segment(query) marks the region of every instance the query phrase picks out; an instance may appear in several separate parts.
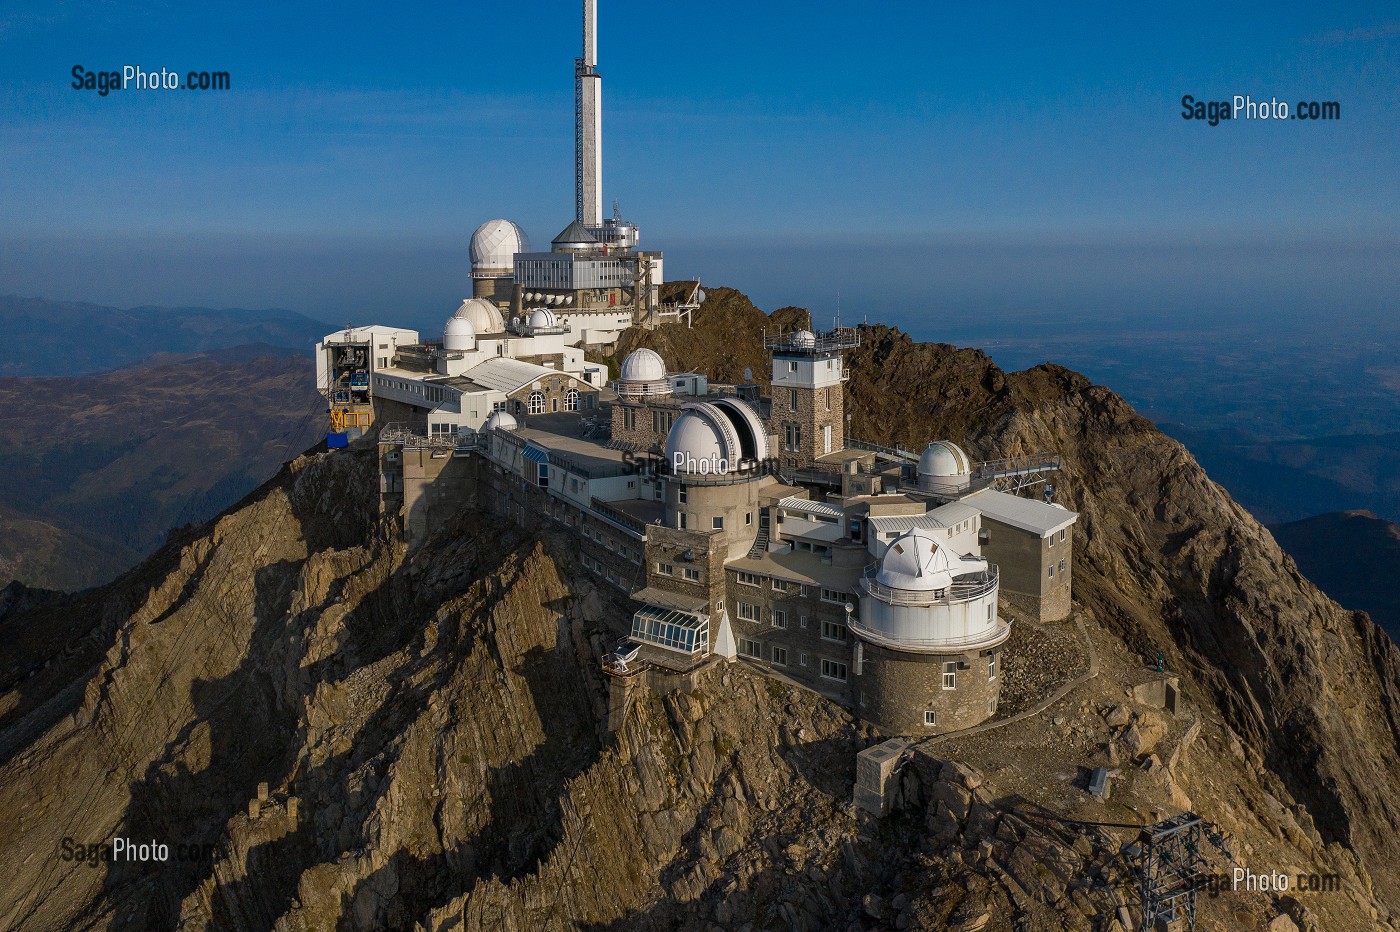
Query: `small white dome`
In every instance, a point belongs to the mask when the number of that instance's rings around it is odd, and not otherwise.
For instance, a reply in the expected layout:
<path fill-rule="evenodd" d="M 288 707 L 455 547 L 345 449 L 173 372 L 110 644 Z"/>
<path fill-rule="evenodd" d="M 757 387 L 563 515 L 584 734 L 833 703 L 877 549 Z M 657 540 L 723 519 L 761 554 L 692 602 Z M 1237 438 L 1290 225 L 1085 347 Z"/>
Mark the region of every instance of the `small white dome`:
<path fill-rule="evenodd" d="M 470 351 L 475 349 L 476 335 L 475 329 L 467 318 L 454 316 L 447 321 L 444 332 L 443 348 L 448 351 Z"/>
<path fill-rule="evenodd" d="M 682 476 L 705 476 L 726 475 L 754 467 L 768 457 L 767 439 L 762 421 L 749 405 L 736 399 L 724 398 L 713 401 L 687 404 L 669 432 L 664 447 L 666 460 L 673 473 Z"/>
<path fill-rule="evenodd" d="M 799 330 L 793 337 L 792 344 L 800 348 L 811 348 L 815 346 L 816 342 L 815 334 L 808 330 Z"/>
<path fill-rule="evenodd" d="M 971 571 L 962 567 L 962 559 L 938 543 L 929 532 L 921 528 L 914 528 L 892 541 L 884 554 L 876 579 L 882 584 L 895 589 L 918 591 L 945 589 L 950 586 L 954 575 Z"/>
<path fill-rule="evenodd" d="M 918 465 L 919 476 L 941 477 L 963 477 L 971 475 L 971 466 L 968 457 L 960 447 L 948 441 L 936 441 L 931 443 L 921 456 Z"/>
<path fill-rule="evenodd" d="M 468 320 L 477 334 L 492 334 L 504 332 L 505 327 L 504 320 L 499 310 L 489 301 L 479 298 L 466 298 L 454 313 L 454 317 Z"/>
<path fill-rule="evenodd" d="M 513 430 L 517 429 L 518 425 L 514 416 L 508 412 L 499 410 L 492 413 L 488 418 L 484 426 L 484 430 Z"/>
<path fill-rule="evenodd" d="M 477 228 L 471 239 L 470 250 L 474 277 L 502 277 L 498 273 L 510 273 L 514 267 L 514 257 L 517 253 L 528 252 L 530 248 L 528 239 L 521 228 L 512 221 L 501 219 L 487 221 Z"/>
<path fill-rule="evenodd" d="M 620 379 L 624 381 L 637 382 L 663 380 L 667 378 L 666 366 L 661 356 L 651 349 L 640 348 L 627 355 L 620 369 Z"/>
<path fill-rule="evenodd" d="M 529 320 L 529 325 L 531 329 L 545 329 L 557 326 L 557 319 L 553 312 L 546 308 L 537 308 L 531 314 Z"/>

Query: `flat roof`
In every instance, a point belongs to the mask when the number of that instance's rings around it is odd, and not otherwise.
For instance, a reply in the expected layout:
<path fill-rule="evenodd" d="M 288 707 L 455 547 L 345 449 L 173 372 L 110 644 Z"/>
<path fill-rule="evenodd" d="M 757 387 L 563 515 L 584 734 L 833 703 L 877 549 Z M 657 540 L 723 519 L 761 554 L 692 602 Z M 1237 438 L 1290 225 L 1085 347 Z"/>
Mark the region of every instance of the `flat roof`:
<path fill-rule="evenodd" d="M 767 552 L 757 559 L 745 557 L 726 563 L 726 569 L 732 568 L 746 572 L 760 574 L 798 583 L 854 592 L 854 586 L 863 573 L 863 567 L 857 566 L 847 567 L 837 566 L 824 562 L 820 555 L 805 551 L 785 550 Z"/>
<path fill-rule="evenodd" d="M 650 586 L 632 593 L 631 599 L 658 608 L 708 615 L 708 599 L 690 596 Z"/>
<path fill-rule="evenodd" d="M 810 520 L 803 518 L 789 518 L 781 524 L 781 534 L 785 537 L 798 537 L 805 540 L 813 540 L 825 543 L 833 543 L 844 536 L 844 529 L 840 523 L 823 522 Z"/>
<path fill-rule="evenodd" d="M 626 474 L 625 451 L 612 449 L 581 436 L 585 428 L 582 417 L 571 413 L 559 414 L 533 415 L 525 417 L 525 425 L 511 432 L 522 439 L 531 442 L 576 463 L 596 476 Z"/>
<path fill-rule="evenodd" d="M 1079 515 L 1060 506 L 985 488 L 966 497 L 961 502 L 971 505 L 987 517 L 1006 525 L 1044 537 L 1074 523 Z"/>

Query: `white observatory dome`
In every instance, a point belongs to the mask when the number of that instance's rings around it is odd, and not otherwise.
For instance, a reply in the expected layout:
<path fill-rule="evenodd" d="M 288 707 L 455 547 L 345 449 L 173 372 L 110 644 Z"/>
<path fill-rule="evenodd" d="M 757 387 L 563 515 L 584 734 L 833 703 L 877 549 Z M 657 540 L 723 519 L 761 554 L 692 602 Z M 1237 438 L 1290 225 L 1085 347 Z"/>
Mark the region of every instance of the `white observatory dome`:
<path fill-rule="evenodd" d="M 518 426 L 517 422 L 514 416 L 508 412 L 499 410 L 492 413 L 485 423 L 484 430 L 515 430 Z"/>
<path fill-rule="evenodd" d="M 504 320 L 499 310 L 489 301 L 479 298 L 467 298 L 454 313 L 454 318 L 464 319 L 470 322 L 476 334 L 492 334 L 504 332 L 505 327 Z"/>
<path fill-rule="evenodd" d="M 669 432 L 664 447 L 666 460 L 674 475 L 698 477 L 725 475 L 752 468 L 768 457 L 767 438 L 762 420 L 748 404 L 737 399 L 725 398 L 712 401 L 687 404 Z"/>
<path fill-rule="evenodd" d="M 947 548 L 940 546 L 931 534 L 923 528 L 914 528 L 892 541 L 884 554 L 876 580 L 887 587 L 909 591 L 924 591 L 946 589 L 951 585 L 953 576 L 972 570 L 962 568 L 962 559 Z"/>
<path fill-rule="evenodd" d="M 537 308 L 531 314 L 529 320 L 529 325 L 531 329 L 544 329 L 553 328 L 558 325 L 556 316 L 552 311 L 546 308 Z"/>
<path fill-rule="evenodd" d="M 630 353 L 625 359 L 620 370 L 620 378 L 625 381 L 647 381 L 664 380 L 667 376 L 666 366 L 661 356 L 651 349 L 641 348 Z"/>
<path fill-rule="evenodd" d="M 804 329 L 799 331 L 793 336 L 792 343 L 797 347 L 807 349 L 815 347 L 816 342 L 816 338 L 813 332 Z"/>
<path fill-rule="evenodd" d="M 960 447 L 948 441 L 932 441 L 919 459 L 918 472 L 919 476 L 946 477 L 970 476 L 971 466 L 968 457 Z"/>
<path fill-rule="evenodd" d="M 515 254 L 530 251 L 529 241 L 522 229 L 512 221 L 501 219 L 489 220 L 477 228 L 471 239 L 470 250 L 473 272 L 473 277 L 503 277 L 513 271 Z"/>
<path fill-rule="evenodd" d="M 476 332 L 470 321 L 463 317 L 454 316 L 447 321 L 444 332 L 443 348 L 448 351 L 470 351 L 475 349 L 476 337 Z"/>

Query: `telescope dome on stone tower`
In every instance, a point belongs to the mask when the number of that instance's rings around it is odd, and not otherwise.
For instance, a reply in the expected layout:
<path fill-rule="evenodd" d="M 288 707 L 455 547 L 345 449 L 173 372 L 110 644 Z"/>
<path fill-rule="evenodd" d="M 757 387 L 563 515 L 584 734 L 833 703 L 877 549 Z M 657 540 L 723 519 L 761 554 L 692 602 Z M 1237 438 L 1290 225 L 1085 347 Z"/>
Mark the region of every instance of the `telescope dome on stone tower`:
<path fill-rule="evenodd" d="M 493 219 L 480 225 L 471 238 L 470 249 L 473 277 L 486 277 L 491 278 L 508 276 L 514 271 L 514 255 L 531 251 L 527 236 L 515 222 L 504 219 Z"/>
<path fill-rule="evenodd" d="M 518 424 L 514 416 L 507 411 L 499 410 L 492 413 L 485 423 L 484 430 L 517 430 Z"/>
<path fill-rule="evenodd" d="M 664 454 L 673 474 L 679 477 L 699 478 L 725 476 L 751 470 L 768 457 L 767 435 L 762 420 L 754 409 L 740 399 L 720 398 L 712 401 L 691 403 L 684 406 L 667 436 L 664 447 Z"/>
<path fill-rule="evenodd" d="M 970 486 L 971 464 L 965 452 L 957 445 L 949 441 L 935 441 L 930 443 L 920 458 L 917 469 L 918 485 L 921 490 L 939 493 L 953 493 L 965 490 Z"/>
<path fill-rule="evenodd" d="M 628 354 L 621 365 L 619 378 L 616 384 L 616 390 L 619 396 L 632 398 L 639 397 L 654 397 L 672 394 L 672 387 L 667 375 L 665 363 L 661 356 L 651 349 L 641 348 Z"/>
<path fill-rule="evenodd" d="M 497 307 L 487 300 L 480 298 L 467 298 L 454 313 L 454 318 L 467 320 L 472 326 L 476 334 L 481 335 L 502 333 L 505 328 L 504 318 Z"/>

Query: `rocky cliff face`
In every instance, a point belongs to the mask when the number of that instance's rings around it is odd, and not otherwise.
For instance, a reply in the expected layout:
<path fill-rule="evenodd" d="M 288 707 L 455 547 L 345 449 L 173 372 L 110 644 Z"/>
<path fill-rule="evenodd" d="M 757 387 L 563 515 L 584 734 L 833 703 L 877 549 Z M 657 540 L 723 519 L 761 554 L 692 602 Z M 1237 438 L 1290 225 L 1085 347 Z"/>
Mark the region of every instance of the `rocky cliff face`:
<path fill-rule="evenodd" d="M 520 531 L 469 509 L 410 556 L 376 522 L 373 455 L 351 452 L 302 457 L 218 520 L 184 535 L 112 585 L 76 597 L 9 588 L 0 601 L 0 809 L 7 821 L 0 926 L 20 928 L 459 929 L 842 928 L 1111 928 L 1132 894 L 1120 849 L 1134 831 L 1072 825 L 1062 818 L 1133 823 L 1191 806 L 1230 831 L 1254 864 L 1337 873 L 1343 888 L 1332 896 L 1223 898 L 1203 904 L 1205 928 L 1253 928 L 1281 913 L 1317 928 L 1385 927 L 1400 902 L 1386 847 L 1400 817 L 1395 714 L 1400 675 L 1395 648 L 1366 618 L 1330 604 L 1188 456 L 1107 390 L 1054 366 L 1004 374 L 980 353 L 913 343 L 895 331 L 872 327 L 851 362 L 855 436 L 909 446 L 944 435 L 986 458 L 1052 448 L 1065 456 L 1060 499 L 1083 514 L 1076 530 L 1078 623 L 1034 634 L 1006 674 L 1036 683 L 1046 656 L 1084 652 L 1091 674 L 1054 706 L 992 732 L 926 746 L 901 776 L 897 813 L 877 823 L 850 806 L 856 752 L 878 737 L 823 699 L 736 665 L 718 667 L 687 688 L 638 688 L 616 734 L 605 728 L 610 694 L 598 661 L 630 616 L 625 602 L 581 571 L 569 539 L 548 528 Z M 1160 650 L 1181 677 L 1187 708 L 1172 722 L 1133 701 L 1124 680 Z M 170 845 L 169 861 L 90 864 L 64 854 L 118 836 Z M 749 333 L 762 316 L 733 292 L 701 315 L 705 333 Z M 1076 786 L 1075 764 L 1120 770 L 1112 803 L 1095 802 Z M 733 344 L 707 361 L 758 369 L 752 346 Z M 669 326 L 636 339 L 673 349 L 696 337 Z"/>

